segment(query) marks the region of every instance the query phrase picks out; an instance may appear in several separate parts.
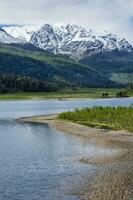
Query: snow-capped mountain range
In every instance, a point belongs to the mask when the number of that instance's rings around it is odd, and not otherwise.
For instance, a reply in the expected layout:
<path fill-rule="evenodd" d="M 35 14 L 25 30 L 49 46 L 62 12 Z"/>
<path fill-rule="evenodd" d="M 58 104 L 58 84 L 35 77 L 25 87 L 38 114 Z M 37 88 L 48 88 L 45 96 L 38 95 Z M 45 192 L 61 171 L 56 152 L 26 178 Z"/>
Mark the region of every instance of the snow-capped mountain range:
<path fill-rule="evenodd" d="M 37 30 L 41 27 L 40 26 L 32 25 L 27 25 L 23 26 L 6 26 L 2 28 L 9 34 L 15 38 L 19 39 L 24 42 L 30 42 L 31 37 L 34 32 L 39 31 Z"/>
<path fill-rule="evenodd" d="M 15 43 L 21 43 L 23 42 L 19 39 L 15 38 L 7 33 L 6 31 L 0 28 L 0 43 L 8 43 L 6 44 Z"/>
<path fill-rule="evenodd" d="M 11 42 L 8 38 L 6 42 L 6 37 L 1 36 L 2 29 L 0 32 L 0 42 L 6 43 L 13 43 L 13 38 L 15 43 L 24 43 L 26 42 L 31 43 L 35 46 L 43 49 L 49 52 L 51 52 L 55 54 L 60 54 L 67 55 L 72 58 L 76 59 L 80 59 L 84 57 L 89 56 L 103 52 L 109 52 L 115 50 L 129 52 L 133 51 L 133 47 L 126 39 L 118 37 L 117 35 L 106 32 L 108 31 L 99 32 L 89 28 L 85 28 L 77 25 L 68 24 L 68 25 L 57 26 L 53 26 L 49 24 L 46 24 L 42 26 L 33 26 L 29 25 L 23 26 L 13 26 L 3 27 L 4 33 L 4 34 L 9 36 L 12 38 Z"/>

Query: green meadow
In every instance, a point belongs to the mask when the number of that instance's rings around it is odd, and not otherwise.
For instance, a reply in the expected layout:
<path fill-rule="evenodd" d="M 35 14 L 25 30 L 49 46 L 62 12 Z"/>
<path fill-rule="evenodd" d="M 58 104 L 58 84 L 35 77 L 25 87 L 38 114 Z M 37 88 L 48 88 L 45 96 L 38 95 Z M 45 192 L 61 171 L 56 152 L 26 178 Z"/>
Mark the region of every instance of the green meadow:
<path fill-rule="evenodd" d="M 76 111 L 70 112 L 66 112 L 62 113 L 59 115 L 59 119 L 64 120 L 70 121 L 76 123 L 81 124 L 86 126 L 97 127 L 114 130 L 126 130 L 130 132 L 133 132 L 133 108 L 132 106 L 130 107 L 116 107 L 118 108 L 112 107 L 98 107 L 79 109 L 74 110 Z"/>
<path fill-rule="evenodd" d="M 14 93 L 0 94 L 0 100 L 21 100 L 40 99 L 59 99 L 61 100 L 66 99 L 70 99 L 87 98 L 103 98 L 102 94 L 104 93 L 108 93 L 108 97 L 106 98 L 112 98 L 116 97 L 116 94 L 122 89 L 108 89 L 96 88 L 92 88 L 88 89 L 81 89 L 73 91 L 69 90 L 57 92 L 23 92 L 25 93 L 20 92 Z M 131 93 L 130 94 L 131 97 L 133 94 Z"/>

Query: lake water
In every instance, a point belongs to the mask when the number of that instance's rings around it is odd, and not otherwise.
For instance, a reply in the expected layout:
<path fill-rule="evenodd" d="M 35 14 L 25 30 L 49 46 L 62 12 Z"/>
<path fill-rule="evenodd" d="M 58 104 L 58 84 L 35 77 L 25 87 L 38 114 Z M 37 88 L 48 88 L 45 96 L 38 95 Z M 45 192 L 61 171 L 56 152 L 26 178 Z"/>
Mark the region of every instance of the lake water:
<path fill-rule="evenodd" d="M 20 117 L 37 115 L 57 113 L 68 110 L 95 105 L 108 106 L 130 106 L 133 102 L 133 98 L 126 98 L 122 99 L 108 99 L 73 101 L 60 101 L 56 100 L 40 101 L 1 101 L 0 104 L 0 200 L 78 200 L 78 197 L 71 195 L 76 187 L 84 185 L 86 177 L 86 175 L 91 178 L 97 170 L 96 167 L 78 162 L 77 158 L 86 156 L 90 154 L 93 155 L 103 153 L 103 149 L 98 149 L 80 138 L 61 133 L 54 129 L 50 128 L 46 125 L 22 124 L 16 122 L 15 119 Z M 109 153 L 108 149 L 105 153 Z"/>

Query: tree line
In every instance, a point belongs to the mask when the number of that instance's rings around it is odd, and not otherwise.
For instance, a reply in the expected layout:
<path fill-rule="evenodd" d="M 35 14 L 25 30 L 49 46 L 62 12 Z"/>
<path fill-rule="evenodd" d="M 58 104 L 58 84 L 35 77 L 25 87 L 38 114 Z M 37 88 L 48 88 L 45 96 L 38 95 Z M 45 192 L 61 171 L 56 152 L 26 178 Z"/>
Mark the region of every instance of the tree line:
<path fill-rule="evenodd" d="M 32 78 L 24 76 L 21 76 L 9 74 L 0 74 L 0 93 L 4 93 L 21 92 L 47 92 L 56 91 L 57 89 L 56 85 L 54 84 L 43 81 L 41 81 L 37 79 Z"/>

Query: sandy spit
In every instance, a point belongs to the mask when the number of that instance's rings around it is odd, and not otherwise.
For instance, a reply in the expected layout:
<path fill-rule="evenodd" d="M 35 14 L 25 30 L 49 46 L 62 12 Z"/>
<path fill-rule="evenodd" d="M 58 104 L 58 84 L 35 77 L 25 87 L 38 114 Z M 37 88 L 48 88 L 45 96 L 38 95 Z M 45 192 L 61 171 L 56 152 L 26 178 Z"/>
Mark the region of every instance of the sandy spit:
<path fill-rule="evenodd" d="M 94 144 L 104 148 L 108 148 L 116 150 L 119 150 L 117 154 L 110 156 L 90 157 L 86 158 L 82 158 L 78 161 L 88 164 L 95 165 L 100 168 L 98 176 L 94 178 L 92 182 L 88 181 L 84 188 L 81 189 L 79 188 L 73 193 L 77 195 L 82 199 L 87 200 L 133 200 L 133 133 L 129 133 L 125 131 L 110 131 L 103 129 L 92 128 L 77 124 L 60 120 L 57 119 L 57 115 L 48 115 L 46 116 L 42 116 L 21 118 L 16 121 L 23 123 L 43 123 L 47 124 L 52 127 L 53 127 L 62 132 L 80 137 Z"/>

